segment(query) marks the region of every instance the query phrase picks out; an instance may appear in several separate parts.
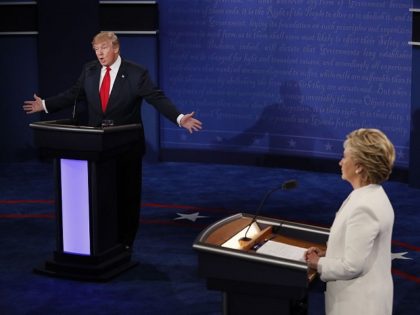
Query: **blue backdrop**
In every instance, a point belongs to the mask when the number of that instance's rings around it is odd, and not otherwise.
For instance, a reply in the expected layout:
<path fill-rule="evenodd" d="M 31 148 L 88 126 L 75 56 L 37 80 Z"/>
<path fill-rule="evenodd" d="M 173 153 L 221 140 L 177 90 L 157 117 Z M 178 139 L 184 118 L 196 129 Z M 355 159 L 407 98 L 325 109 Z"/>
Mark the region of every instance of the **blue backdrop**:
<path fill-rule="evenodd" d="M 27 115 L 22 111 L 23 100 L 32 99 L 35 92 L 38 92 L 38 68 L 37 40 L 35 36 L 23 36 L 0 36 L 1 47 L 0 54 L 0 66 L 2 74 L 0 81 L 1 88 L 0 93 L 1 102 L 0 107 L 3 119 L 0 125 L 0 146 L 1 150 L 0 157 L 0 162 L 9 161 L 21 161 L 33 158 L 34 154 L 33 150 L 32 131 L 28 126 L 31 122 L 39 120 L 39 115 Z"/>
<path fill-rule="evenodd" d="M 161 148 L 180 148 L 229 151 L 237 150 L 285 155 L 336 158 L 341 156 L 343 139 L 349 131 L 362 127 L 380 128 L 387 133 L 397 147 L 397 166 L 408 167 L 410 126 L 411 48 L 408 43 L 411 39 L 411 26 L 410 1 L 380 1 L 256 0 L 214 0 L 208 1 L 160 0 L 161 56 L 161 85 L 168 95 L 185 111 L 195 110 L 204 124 L 203 132 L 188 137 L 183 130 L 163 121 L 161 136 Z"/>

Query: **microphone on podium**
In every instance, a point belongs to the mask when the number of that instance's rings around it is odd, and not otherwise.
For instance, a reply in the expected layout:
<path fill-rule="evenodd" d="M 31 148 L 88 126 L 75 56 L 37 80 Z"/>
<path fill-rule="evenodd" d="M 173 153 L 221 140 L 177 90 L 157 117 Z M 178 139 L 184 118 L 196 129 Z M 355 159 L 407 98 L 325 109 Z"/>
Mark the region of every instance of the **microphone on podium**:
<path fill-rule="evenodd" d="M 81 87 L 78 87 L 77 90 L 76 96 L 74 100 L 73 108 L 72 113 L 72 118 L 73 124 L 76 124 L 77 123 L 76 114 L 76 110 L 78 98 L 80 94 Z"/>
<path fill-rule="evenodd" d="M 293 180 L 288 180 L 284 182 L 279 186 L 272 189 L 268 191 L 267 192 L 264 197 L 261 201 L 259 207 L 258 207 L 256 212 L 248 226 L 248 227 L 245 233 L 244 237 L 240 238 L 238 242 L 248 242 L 252 240 L 251 238 L 247 237 L 247 233 L 248 233 L 251 226 L 256 220 L 265 202 L 270 195 L 274 192 L 280 190 L 288 190 L 296 188 L 298 183 L 296 180 L 292 179 Z"/>

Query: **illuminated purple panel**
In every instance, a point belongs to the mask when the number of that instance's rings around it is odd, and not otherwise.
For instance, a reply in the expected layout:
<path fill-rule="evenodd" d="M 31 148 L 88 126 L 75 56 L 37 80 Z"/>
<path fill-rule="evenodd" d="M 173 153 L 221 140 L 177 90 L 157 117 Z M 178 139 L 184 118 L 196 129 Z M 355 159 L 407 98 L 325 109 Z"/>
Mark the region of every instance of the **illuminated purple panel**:
<path fill-rule="evenodd" d="M 61 159 L 61 182 L 62 204 L 63 249 L 64 252 L 77 254 L 90 255 L 89 211 L 88 169 L 88 165 L 87 161 L 79 160 Z"/>

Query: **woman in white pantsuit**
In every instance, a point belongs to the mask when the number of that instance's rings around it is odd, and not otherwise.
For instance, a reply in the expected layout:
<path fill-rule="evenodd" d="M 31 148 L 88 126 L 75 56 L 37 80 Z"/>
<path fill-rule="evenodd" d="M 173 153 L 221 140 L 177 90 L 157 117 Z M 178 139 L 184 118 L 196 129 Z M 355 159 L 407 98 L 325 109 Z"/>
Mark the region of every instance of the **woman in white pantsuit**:
<path fill-rule="evenodd" d="M 344 143 L 344 155 L 339 164 L 342 171 L 342 178 L 352 184 L 353 190 L 338 211 L 330 231 L 326 252 L 314 247 L 307 249 L 306 258 L 309 267 L 317 270 L 322 280 L 328 283 L 325 295 L 326 315 L 332 315 L 360 314 L 367 315 L 391 315 L 393 300 L 393 284 L 391 272 L 391 243 L 394 214 L 392 206 L 385 192 L 380 184 L 389 178 L 395 158 L 395 151 L 394 147 L 387 137 L 380 131 L 376 129 L 359 129 L 350 133 Z"/>

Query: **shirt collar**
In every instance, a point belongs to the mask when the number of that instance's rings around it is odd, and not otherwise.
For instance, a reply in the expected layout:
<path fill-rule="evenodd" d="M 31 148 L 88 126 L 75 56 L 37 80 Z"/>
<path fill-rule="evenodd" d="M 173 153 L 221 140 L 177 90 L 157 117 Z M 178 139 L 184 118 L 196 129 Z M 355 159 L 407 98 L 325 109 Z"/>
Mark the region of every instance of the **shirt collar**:
<path fill-rule="evenodd" d="M 121 64 L 122 60 L 120 56 L 118 54 L 118 56 L 116 60 L 113 64 L 108 67 L 110 67 L 112 72 L 114 71 L 118 71 L 119 68 Z M 105 66 L 103 66 L 102 69 L 102 71 L 105 71 L 107 67 Z"/>

